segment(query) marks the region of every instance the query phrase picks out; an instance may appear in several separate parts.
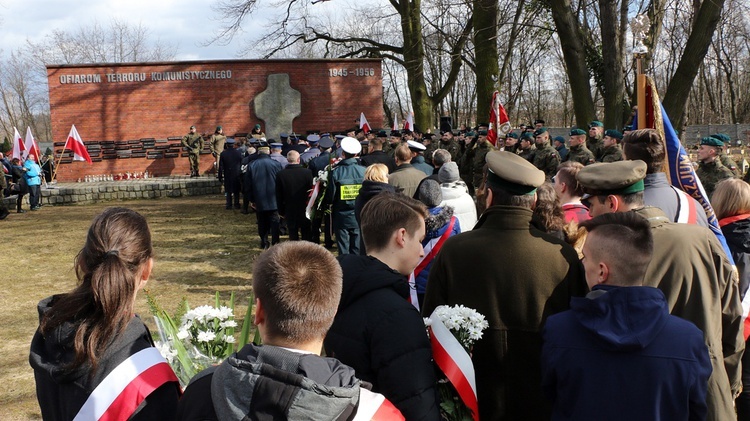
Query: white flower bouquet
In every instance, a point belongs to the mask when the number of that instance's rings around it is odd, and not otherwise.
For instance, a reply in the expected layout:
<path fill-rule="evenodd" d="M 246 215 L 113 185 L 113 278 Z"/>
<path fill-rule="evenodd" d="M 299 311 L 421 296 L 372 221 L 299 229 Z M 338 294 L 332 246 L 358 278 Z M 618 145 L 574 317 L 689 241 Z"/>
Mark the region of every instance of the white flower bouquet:
<path fill-rule="evenodd" d="M 469 384 L 470 388 L 464 387 L 459 391 L 455 385 L 457 379 L 445 376 L 437 382 L 441 400 L 440 406 L 442 418 L 448 420 L 469 420 L 478 419 L 476 404 L 476 390 L 473 367 L 471 363 L 471 355 L 474 343 L 482 337 L 484 330 L 488 328 L 488 323 L 483 315 L 475 310 L 461 305 L 454 306 L 438 306 L 425 321 L 430 338 L 436 362 L 443 372 L 452 372 L 454 376 L 458 376 L 466 382 L 457 382 L 463 385 Z"/>
<path fill-rule="evenodd" d="M 239 339 L 235 339 L 235 329 L 239 326 L 234 319 L 234 293 L 232 293 L 228 306 L 221 305 L 218 291 L 215 297 L 215 306 L 205 305 L 190 309 L 185 298 L 180 304 L 178 313 L 171 316 L 158 304 L 153 296 L 147 291 L 147 299 L 155 320 L 158 332 L 157 347 L 176 373 L 183 387 L 187 385 L 191 378 L 204 369 L 219 363 L 233 352 L 248 343 L 252 319 L 252 304 L 254 300 L 251 295 Z M 255 341 L 260 342 L 256 329 Z M 175 320 L 180 320 L 179 325 Z"/>

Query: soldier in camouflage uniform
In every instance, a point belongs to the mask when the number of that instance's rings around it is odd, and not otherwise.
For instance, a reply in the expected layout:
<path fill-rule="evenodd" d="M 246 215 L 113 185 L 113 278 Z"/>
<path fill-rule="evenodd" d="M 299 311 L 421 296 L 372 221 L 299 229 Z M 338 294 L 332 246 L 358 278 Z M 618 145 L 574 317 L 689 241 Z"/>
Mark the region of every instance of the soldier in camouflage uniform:
<path fill-rule="evenodd" d="M 191 177 L 199 177 L 199 155 L 204 146 L 204 141 L 202 136 L 196 133 L 196 129 L 195 126 L 190 126 L 190 133 L 184 136 L 181 141 L 182 146 L 187 149 L 189 161 L 190 161 Z"/>
<path fill-rule="evenodd" d="M 473 183 L 473 163 L 476 149 L 474 148 L 477 142 L 476 134 L 473 132 L 466 132 L 464 139 L 464 148 L 458 162 L 460 178 L 466 183 L 471 195 L 474 195 L 475 189 Z"/>
<path fill-rule="evenodd" d="M 560 158 L 559 154 L 555 148 L 551 146 L 549 133 L 546 128 L 542 127 L 534 131 L 536 151 L 534 157 L 533 164 L 539 169 L 544 172 L 547 180 L 551 180 L 556 173 L 560 162 Z"/>
<path fill-rule="evenodd" d="M 518 134 L 514 132 L 507 133 L 504 143 L 504 150 L 510 152 L 518 154 L 519 148 L 520 150 L 520 145 L 518 139 Z"/>
<path fill-rule="evenodd" d="M 532 133 L 524 132 L 520 137 L 519 145 L 518 154 L 529 162 L 533 163 L 535 152 L 536 154 L 536 149 L 534 145 L 534 139 Z"/>
<path fill-rule="evenodd" d="M 398 130 L 392 130 L 389 138 L 389 142 L 383 149 L 388 155 L 390 158 L 395 159 L 395 149 L 402 143 L 401 134 Z"/>
<path fill-rule="evenodd" d="M 622 149 L 619 143 L 622 140 L 623 134 L 616 130 L 607 130 L 602 141 L 603 147 L 601 157 L 599 158 L 599 162 L 604 162 L 609 163 L 623 160 Z"/>
<path fill-rule="evenodd" d="M 492 146 L 487 139 L 487 131 L 481 129 L 478 133 L 478 139 L 474 149 L 475 149 L 472 166 L 472 183 L 475 189 L 481 187 L 484 176 L 484 167 L 486 162 L 485 159 L 488 152 L 492 150 Z"/>
<path fill-rule="evenodd" d="M 724 166 L 718 158 L 719 152 L 724 145 L 722 141 L 713 137 L 705 137 L 701 139 L 698 151 L 699 168 L 696 170 L 696 174 L 700 180 L 709 198 L 710 198 L 717 183 L 725 179 L 735 177 L 730 169 Z"/>
<path fill-rule="evenodd" d="M 738 165 L 736 163 L 726 152 L 727 147 L 731 146 L 731 139 L 728 135 L 721 133 L 717 133 L 710 136 L 723 142 L 725 146 L 721 148 L 719 157 L 721 162 L 724 166 L 728 168 L 734 173 L 735 177 L 741 177 L 741 172 Z"/>
<path fill-rule="evenodd" d="M 594 154 L 587 148 L 585 140 L 586 133 L 583 129 L 573 128 L 569 133 L 569 151 L 565 162 L 578 162 L 585 166 L 595 162 Z"/>
<path fill-rule="evenodd" d="M 458 142 L 454 137 L 452 131 L 444 131 L 439 141 L 435 142 L 437 149 L 443 149 L 449 152 L 451 156 L 451 161 L 458 162 L 459 158 L 461 154 L 461 148 Z"/>
<path fill-rule="evenodd" d="M 222 126 L 217 126 L 215 133 L 211 137 L 209 141 L 209 147 L 213 156 L 215 159 L 215 166 L 217 177 L 219 173 L 219 158 L 220 154 L 224 151 L 224 147 L 227 139 L 223 132 Z"/>
<path fill-rule="evenodd" d="M 589 150 L 594 154 L 595 160 L 599 160 L 603 149 L 602 140 L 604 132 L 603 123 L 597 120 L 594 120 L 589 125 L 589 129 L 588 138 L 586 141 L 586 145 Z"/>

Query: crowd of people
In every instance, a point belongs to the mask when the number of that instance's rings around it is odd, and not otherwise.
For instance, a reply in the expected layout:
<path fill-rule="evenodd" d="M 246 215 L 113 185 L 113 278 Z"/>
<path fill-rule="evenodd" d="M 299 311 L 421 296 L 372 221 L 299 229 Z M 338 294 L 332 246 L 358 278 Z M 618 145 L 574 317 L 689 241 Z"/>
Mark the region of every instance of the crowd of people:
<path fill-rule="evenodd" d="M 553 147 L 544 122 L 491 143 L 485 125 L 467 132 L 444 131 L 438 140 L 417 132 L 346 132 L 338 136 L 322 133 L 283 136 L 278 143 L 259 134 L 244 141 L 224 140 L 225 149 L 217 154 L 218 175 L 226 189 L 226 208 L 256 213 L 262 252 L 254 264 L 255 321 L 264 345 L 248 344 L 222 363 L 195 376 L 180 398 L 175 379 L 166 371 L 122 413 L 129 419 L 372 419 L 372 407 L 388 415 L 381 419 L 440 420 L 439 373 L 423 320 L 440 305 L 464 305 L 486 316 L 489 326 L 472 350 L 479 418 L 497 420 L 750 419 L 750 357 L 745 356 L 742 301 L 750 283 L 750 185 L 733 175 L 715 183 L 710 196 L 731 254 L 708 227 L 707 213 L 696 200 L 670 185 L 665 172 L 666 144 L 657 130 L 613 131 L 594 121 L 587 131 L 571 128 L 569 142 L 557 138 Z M 140 214 L 116 207 L 95 218 L 75 266 L 81 284 L 75 290 L 43 300 L 39 305 L 40 323 L 30 354 L 44 419 L 69 419 L 86 412 L 111 371 L 153 345 L 132 310 L 136 293 L 148 280 L 153 263 L 148 227 Z M 701 164 L 720 162 L 720 135 L 703 139 L 701 148 L 715 148 Z M 338 248 L 338 258 L 320 245 L 320 226 L 325 227 L 324 246 Z M 292 241 L 280 242 L 283 221 Z"/>
<path fill-rule="evenodd" d="M 37 161 L 36 155 L 30 154 L 24 158 L 17 158 L 9 159 L 0 152 L 0 164 L 2 164 L 2 177 L 0 177 L 0 198 L 7 197 L 12 195 L 16 195 L 16 213 L 22 213 L 26 212 L 22 207 L 23 197 L 28 194 L 28 199 L 31 211 L 39 210 L 42 206 L 41 199 L 41 185 L 43 181 L 47 177 L 47 173 Z M 0 220 L 5 219 L 10 213 L 3 201 L 0 199 Z M 42 158 L 46 161 L 42 164 L 49 168 L 51 164 L 51 153 Z"/>

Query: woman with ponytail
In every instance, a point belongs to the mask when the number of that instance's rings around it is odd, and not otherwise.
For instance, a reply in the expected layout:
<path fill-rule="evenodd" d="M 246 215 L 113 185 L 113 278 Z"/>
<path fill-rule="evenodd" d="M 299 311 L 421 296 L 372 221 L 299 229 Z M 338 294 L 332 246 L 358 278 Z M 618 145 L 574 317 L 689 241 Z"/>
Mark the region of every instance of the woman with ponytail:
<path fill-rule="evenodd" d="M 167 363 L 155 348 L 149 331 L 134 311 L 136 294 L 147 282 L 153 266 L 153 252 L 149 228 L 144 218 L 136 212 L 125 208 L 109 208 L 94 218 L 83 247 L 76 257 L 75 266 L 79 285 L 70 292 L 43 299 L 38 306 L 40 325 L 31 343 L 30 363 L 35 374 L 37 396 L 44 420 L 166 420 L 173 419 L 180 391 L 178 380 Z"/>

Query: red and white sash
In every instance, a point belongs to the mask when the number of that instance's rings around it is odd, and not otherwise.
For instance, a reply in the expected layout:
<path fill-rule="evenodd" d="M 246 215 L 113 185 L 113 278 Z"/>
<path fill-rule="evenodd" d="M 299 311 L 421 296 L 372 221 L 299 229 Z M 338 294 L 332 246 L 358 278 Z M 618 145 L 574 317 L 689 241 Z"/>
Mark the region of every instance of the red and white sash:
<path fill-rule="evenodd" d="M 464 404 L 472 411 L 474 421 L 479 421 L 478 405 L 476 388 L 475 373 L 470 355 L 466 351 L 456 338 L 437 316 L 433 313 L 430 317 L 431 321 L 430 332 L 430 341 L 434 359 L 436 363 L 457 391 Z"/>
<path fill-rule="evenodd" d="M 672 188 L 677 194 L 679 205 L 677 221 L 674 221 L 680 223 L 693 224 L 697 224 L 697 212 L 695 202 L 688 194 L 674 187 Z"/>
<path fill-rule="evenodd" d="M 424 256 L 419 261 L 418 265 L 410 275 L 408 281 L 410 289 L 410 294 L 409 301 L 418 310 L 420 310 L 416 289 L 416 278 L 421 272 L 435 257 L 445 242 L 450 236 L 455 223 L 457 219 L 455 216 L 451 216 L 450 222 L 443 234 L 439 237 L 431 239 L 423 248 L 424 250 Z"/>
<path fill-rule="evenodd" d="M 138 352 L 122 362 L 104 378 L 89 396 L 73 421 L 106 420 L 114 420 L 127 419 L 144 400 L 148 395 L 167 382 L 179 382 L 170 366 L 156 348 L 150 347 Z"/>
<path fill-rule="evenodd" d="M 360 396 L 356 414 L 353 421 L 401 421 L 405 419 L 399 410 L 381 394 L 375 393 L 360 387 Z"/>

